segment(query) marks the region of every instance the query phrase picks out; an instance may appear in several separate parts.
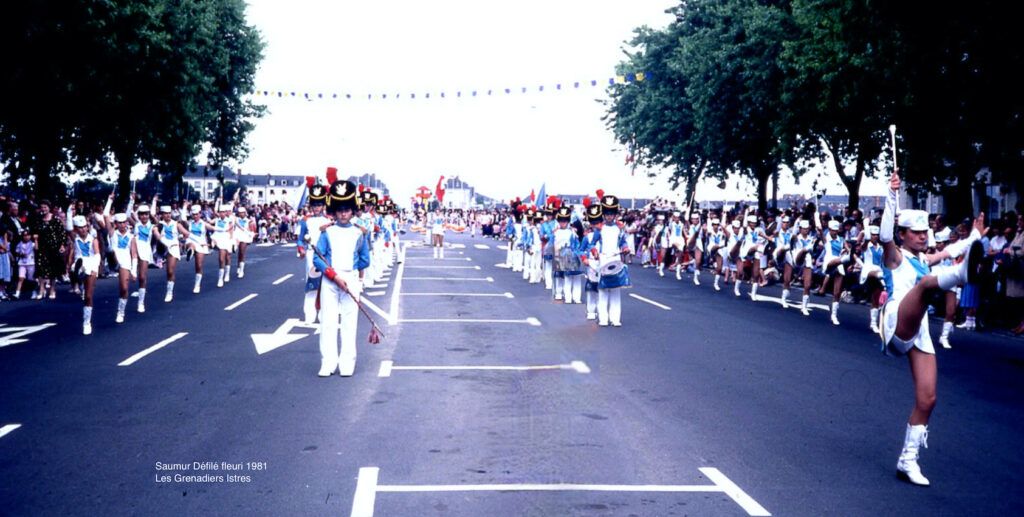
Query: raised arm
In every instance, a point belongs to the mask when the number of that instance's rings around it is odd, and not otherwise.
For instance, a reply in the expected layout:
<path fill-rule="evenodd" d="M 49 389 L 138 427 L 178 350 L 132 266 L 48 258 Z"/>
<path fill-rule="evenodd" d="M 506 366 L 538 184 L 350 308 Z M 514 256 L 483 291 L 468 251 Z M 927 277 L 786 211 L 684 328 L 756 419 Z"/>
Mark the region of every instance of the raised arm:
<path fill-rule="evenodd" d="M 902 261 L 902 254 L 894 241 L 894 235 L 895 219 L 898 208 L 898 198 L 901 182 L 898 173 L 898 169 L 895 169 L 890 178 L 890 183 L 881 221 L 879 234 L 883 249 L 883 263 L 886 268 L 890 269 L 894 269 L 900 265 Z"/>

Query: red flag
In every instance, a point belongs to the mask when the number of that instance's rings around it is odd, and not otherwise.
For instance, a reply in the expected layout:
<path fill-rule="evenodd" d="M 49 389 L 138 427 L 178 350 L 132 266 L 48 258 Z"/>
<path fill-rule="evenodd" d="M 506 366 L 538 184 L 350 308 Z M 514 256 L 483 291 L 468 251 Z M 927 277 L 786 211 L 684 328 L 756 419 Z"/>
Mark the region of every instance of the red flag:
<path fill-rule="evenodd" d="M 528 202 L 533 203 L 536 198 L 535 193 L 533 189 L 531 189 L 531 192 L 528 199 Z"/>
<path fill-rule="evenodd" d="M 443 199 L 445 192 L 444 187 L 443 189 L 444 176 L 440 176 L 439 180 L 435 189 L 435 195 L 437 198 L 439 203 L 443 203 Z"/>

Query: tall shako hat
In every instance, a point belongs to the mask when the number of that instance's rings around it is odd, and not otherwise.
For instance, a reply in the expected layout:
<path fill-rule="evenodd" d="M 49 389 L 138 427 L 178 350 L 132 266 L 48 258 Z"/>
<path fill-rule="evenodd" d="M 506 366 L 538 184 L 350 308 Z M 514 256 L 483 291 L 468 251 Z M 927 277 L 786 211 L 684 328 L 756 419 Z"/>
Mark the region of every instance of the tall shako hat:
<path fill-rule="evenodd" d="M 604 193 L 604 191 L 599 189 L 596 192 L 600 201 L 603 213 L 606 214 L 617 215 L 619 210 L 619 198 L 616 196 Z"/>
<path fill-rule="evenodd" d="M 369 190 L 365 190 L 360 193 L 360 200 L 365 209 L 372 208 L 377 208 L 378 200 L 378 195 Z"/>
<path fill-rule="evenodd" d="M 388 214 L 390 207 L 390 200 L 387 196 L 383 196 L 377 203 L 377 211 L 381 214 Z"/>
<path fill-rule="evenodd" d="M 357 206 L 357 188 L 355 184 L 346 180 L 339 180 L 331 184 L 327 201 L 328 210 L 332 212 L 345 208 L 355 210 Z"/>
<path fill-rule="evenodd" d="M 593 224 L 595 223 L 599 223 L 603 221 L 603 210 L 601 204 L 593 204 L 588 206 L 586 210 L 586 215 L 589 223 Z"/>
<path fill-rule="evenodd" d="M 558 208 L 555 217 L 558 222 L 567 222 L 571 221 L 572 211 L 570 206 L 565 205 Z"/>

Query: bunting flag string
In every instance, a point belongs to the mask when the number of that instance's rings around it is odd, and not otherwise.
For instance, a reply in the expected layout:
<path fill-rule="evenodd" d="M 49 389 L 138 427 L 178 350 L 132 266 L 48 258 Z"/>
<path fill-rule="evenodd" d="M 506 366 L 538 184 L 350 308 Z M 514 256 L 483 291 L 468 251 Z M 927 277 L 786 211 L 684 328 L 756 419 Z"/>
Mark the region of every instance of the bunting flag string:
<path fill-rule="evenodd" d="M 601 85 L 622 85 L 650 80 L 650 76 L 644 72 L 638 72 L 622 75 L 617 75 L 609 78 L 605 81 L 596 80 L 555 83 L 550 88 L 540 84 L 536 88 L 523 86 L 516 88 L 459 89 L 434 92 L 423 92 L 367 93 L 361 94 L 329 92 L 310 92 L 278 90 L 255 90 L 253 97 L 299 99 L 311 101 L 318 100 L 413 100 L 479 98 L 505 96 L 516 94 L 541 93 L 553 91 L 574 90 Z"/>

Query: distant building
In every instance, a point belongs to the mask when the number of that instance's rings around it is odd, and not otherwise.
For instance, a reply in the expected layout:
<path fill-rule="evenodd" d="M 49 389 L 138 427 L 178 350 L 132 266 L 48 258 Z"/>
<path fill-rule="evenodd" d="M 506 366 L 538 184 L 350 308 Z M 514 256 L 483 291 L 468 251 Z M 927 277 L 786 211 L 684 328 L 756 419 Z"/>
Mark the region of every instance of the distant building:
<path fill-rule="evenodd" d="M 445 191 L 444 198 L 444 208 L 465 209 L 477 207 L 492 206 L 496 203 L 494 199 L 476 193 L 475 188 L 470 185 L 456 176 L 445 180 L 444 187 Z"/>
<path fill-rule="evenodd" d="M 304 175 L 258 174 L 241 174 L 240 179 L 240 186 L 245 188 L 247 200 L 259 204 L 269 204 L 275 202 L 283 202 L 295 207 L 301 198 L 306 186 Z"/>
<path fill-rule="evenodd" d="M 376 177 L 376 174 L 368 173 L 360 176 L 350 176 L 348 180 L 358 185 L 363 185 L 370 188 L 381 197 L 386 196 L 391 196 L 390 190 L 384 182 Z"/>
<path fill-rule="evenodd" d="M 238 174 L 229 167 L 213 168 L 203 165 L 194 168 L 194 170 L 188 168 L 182 178 L 183 183 L 189 185 L 199 196 L 203 201 L 211 201 L 215 199 L 219 192 L 220 182 L 217 175 L 222 172 L 225 184 L 238 182 Z"/>

